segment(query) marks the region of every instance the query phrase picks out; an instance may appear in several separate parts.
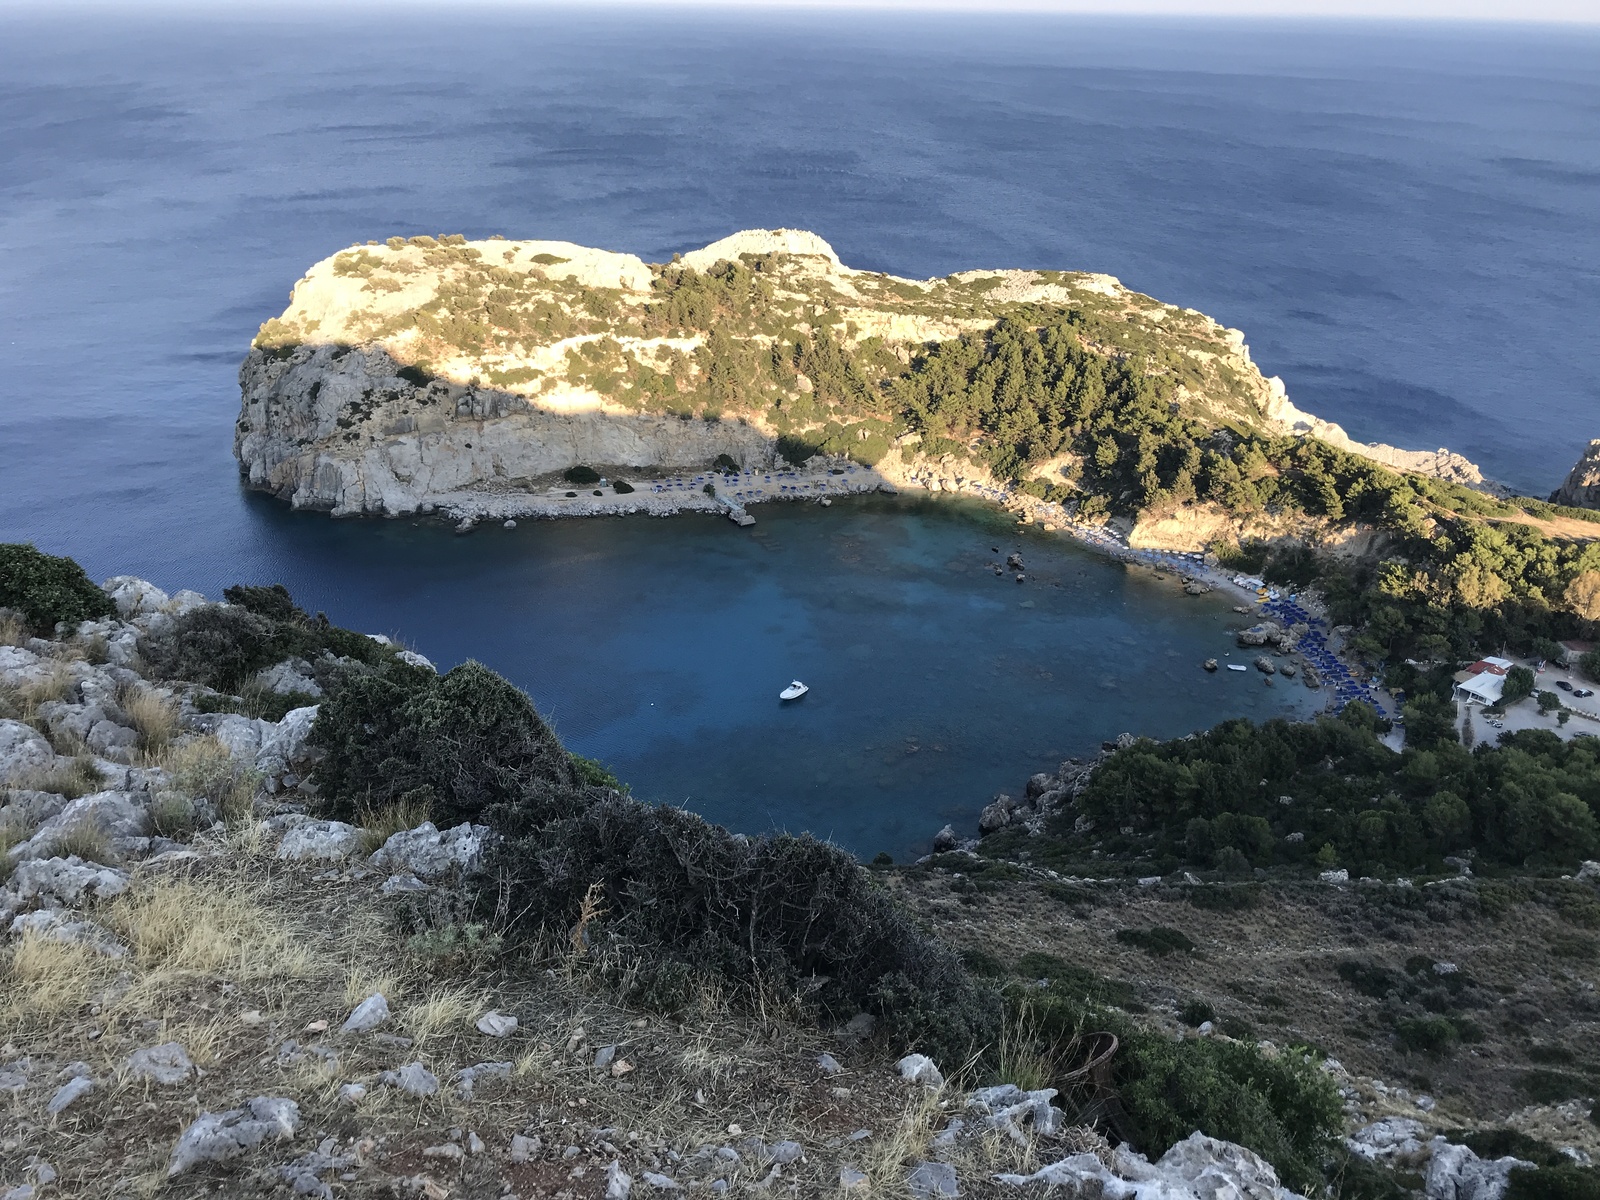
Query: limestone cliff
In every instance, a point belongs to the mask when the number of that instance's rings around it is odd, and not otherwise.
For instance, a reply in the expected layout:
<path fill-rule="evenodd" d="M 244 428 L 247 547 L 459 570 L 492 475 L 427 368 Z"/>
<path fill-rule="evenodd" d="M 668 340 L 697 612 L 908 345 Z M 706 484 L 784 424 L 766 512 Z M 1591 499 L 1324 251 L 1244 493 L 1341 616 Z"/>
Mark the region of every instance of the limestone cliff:
<path fill-rule="evenodd" d="M 845 267 L 823 239 L 801 230 L 754 230 L 733 235 L 666 265 L 562 242 L 414 238 L 356 247 L 319 262 L 296 285 L 287 311 L 264 324 L 243 366 L 235 451 L 249 483 L 305 509 L 395 515 L 438 509 L 469 514 L 495 510 L 492 497 L 557 495 L 561 472 L 580 463 L 611 474 L 654 475 L 702 468 L 724 454 L 746 467 L 770 467 L 782 450 L 792 459 L 816 449 L 878 465 L 908 479 L 918 460 L 935 461 L 952 446 L 919 447 L 903 416 L 884 403 L 884 386 L 931 345 L 990 328 L 1007 316 L 1028 324 L 1068 318 L 1089 351 L 1153 363 L 1184 415 L 1205 427 L 1271 434 L 1309 434 L 1393 466 L 1483 486 L 1475 466 L 1445 451 L 1419 454 L 1352 442 L 1338 427 L 1303 414 L 1289 403 L 1280 380 L 1262 378 L 1240 333 L 1203 316 L 1130 291 L 1110 276 L 1056 271 L 972 271 L 920 282 Z"/>
<path fill-rule="evenodd" d="M 1584 455 L 1573 468 L 1564 482 L 1551 497 L 1553 503 L 1574 507 L 1600 509 L 1600 438 L 1590 442 Z"/>

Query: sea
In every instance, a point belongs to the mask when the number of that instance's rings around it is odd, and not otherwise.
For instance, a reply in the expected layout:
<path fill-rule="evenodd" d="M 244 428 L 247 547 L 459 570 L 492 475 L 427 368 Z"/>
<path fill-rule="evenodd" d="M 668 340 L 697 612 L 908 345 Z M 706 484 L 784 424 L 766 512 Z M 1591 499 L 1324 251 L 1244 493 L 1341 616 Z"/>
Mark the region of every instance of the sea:
<path fill-rule="evenodd" d="M 0 536 L 78 558 L 95 579 L 123 572 L 216 595 L 230 583 L 284 581 L 309 610 L 406 641 L 445 666 L 476 657 L 525 687 L 574 750 L 606 761 L 646 800 L 683 805 L 742 830 L 809 830 L 864 854 L 915 855 L 946 820 L 969 832 L 983 803 L 1124 731 L 1171 737 L 1235 716 L 1306 715 L 1316 694 L 1198 665 L 1232 650 L 1229 605 L 1008 522 L 972 501 L 886 496 L 816 507 L 759 506 L 753 531 L 705 517 L 534 523 L 457 538 L 437 525 L 302 515 L 241 488 L 231 450 L 240 357 L 310 263 L 355 242 L 422 233 L 557 238 L 664 259 L 745 227 L 813 229 L 851 265 L 922 278 L 980 266 L 1095 270 L 1244 330 L 1255 358 L 1298 403 L 1365 440 L 1460 451 L 1521 492 L 1550 493 L 1600 425 L 1600 29 L 1570 26 L 1088 18 L 1083 16 L 452 6 L 224 11 L 9 6 L 0 10 Z M 989 567 L 1015 550 L 1029 563 L 1024 585 Z M 797 676 L 813 691 L 785 707 L 776 692 Z"/>

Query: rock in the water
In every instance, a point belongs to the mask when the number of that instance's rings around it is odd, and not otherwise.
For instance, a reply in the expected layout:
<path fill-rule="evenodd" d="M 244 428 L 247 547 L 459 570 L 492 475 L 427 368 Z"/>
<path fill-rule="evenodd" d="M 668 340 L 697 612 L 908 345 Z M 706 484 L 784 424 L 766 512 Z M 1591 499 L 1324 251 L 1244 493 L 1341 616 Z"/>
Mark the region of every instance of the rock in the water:
<path fill-rule="evenodd" d="M 217 1114 L 204 1112 L 182 1132 L 172 1154 L 167 1172 L 169 1179 L 201 1163 L 225 1161 L 242 1155 L 267 1139 L 284 1140 L 291 1139 L 299 1126 L 299 1111 L 297 1103 L 287 1098 L 258 1096 L 248 1101 L 246 1107 Z"/>
<path fill-rule="evenodd" d="M 149 1080 L 159 1085 L 168 1086 L 184 1082 L 192 1075 L 195 1069 L 183 1046 L 175 1041 L 160 1045 L 136 1050 L 128 1058 L 126 1068 L 129 1074 L 137 1078 Z"/>
<path fill-rule="evenodd" d="M 1600 509 L 1600 438 L 1590 442 L 1586 451 L 1551 498 L 1554 503 L 1574 507 Z"/>
<path fill-rule="evenodd" d="M 301 817 L 284 832 L 277 853 L 279 858 L 294 861 L 341 861 L 359 853 L 361 841 L 361 830 L 344 822 L 317 820 Z"/>
<path fill-rule="evenodd" d="M 489 827 L 464 823 L 444 832 L 439 831 L 430 821 L 416 828 L 394 833 L 371 858 L 371 865 L 377 869 L 397 873 L 408 871 L 424 880 L 438 879 L 458 870 L 470 870 L 479 864 L 490 832 Z"/>
<path fill-rule="evenodd" d="M 390 1015 L 390 1009 L 385 996 L 380 993 L 375 993 L 357 1005 L 340 1029 L 340 1033 L 357 1034 L 371 1031 L 388 1019 Z"/>
<path fill-rule="evenodd" d="M 1266 675 L 1273 675 L 1276 671 L 1276 666 L 1269 657 L 1261 656 L 1255 659 L 1253 664 L 1257 670 Z"/>
<path fill-rule="evenodd" d="M 1218 660 L 1214 658 L 1209 658 L 1203 664 L 1203 668 L 1208 672 L 1216 672 L 1219 668 Z"/>

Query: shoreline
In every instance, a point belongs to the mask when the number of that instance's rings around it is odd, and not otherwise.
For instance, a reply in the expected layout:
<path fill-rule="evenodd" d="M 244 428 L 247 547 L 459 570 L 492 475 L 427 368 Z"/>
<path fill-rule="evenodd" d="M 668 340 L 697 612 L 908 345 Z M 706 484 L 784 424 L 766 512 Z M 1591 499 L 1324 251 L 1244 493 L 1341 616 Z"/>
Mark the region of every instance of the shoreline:
<path fill-rule="evenodd" d="M 826 507 L 834 497 L 901 493 L 902 489 L 970 497 L 985 501 L 1017 518 L 1018 524 L 1077 543 L 1129 567 L 1173 573 L 1239 601 L 1234 611 L 1259 623 L 1273 620 L 1286 628 L 1297 619 L 1307 625 L 1311 645 L 1282 652 L 1302 672 L 1314 666 L 1321 681 L 1315 690 L 1330 692 L 1321 711 L 1337 713 L 1353 698 L 1371 704 L 1385 719 L 1394 719 L 1399 711 L 1367 665 L 1351 660 L 1342 644 L 1335 650 L 1328 643 L 1333 631 L 1319 612 L 1320 603 L 1295 593 L 1270 590 L 1268 598 L 1209 560 L 1206 551 L 1135 549 L 1114 522 L 1096 526 L 1078 524 L 1057 504 L 964 476 L 947 477 L 922 470 L 906 471 L 898 482 L 877 469 L 844 459 L 824 459 L 822 466 L 732 472 L 709 470 L 638 480 L 629 492 L 617 492 L 611 482 L 548 488 L 542 493 L 487 493 L 479 491 L 447 493 L 418 512 L 457 521 L 456 532 L 464 535 L 488 520 L 511 524 L 520 519 L 556 520 L 600 516 L 668 517 L 691 512 L 726 516 L 741 526 L 756 523 L 745 511 L 747 506 L 777 502 L 812 502 Z"/>

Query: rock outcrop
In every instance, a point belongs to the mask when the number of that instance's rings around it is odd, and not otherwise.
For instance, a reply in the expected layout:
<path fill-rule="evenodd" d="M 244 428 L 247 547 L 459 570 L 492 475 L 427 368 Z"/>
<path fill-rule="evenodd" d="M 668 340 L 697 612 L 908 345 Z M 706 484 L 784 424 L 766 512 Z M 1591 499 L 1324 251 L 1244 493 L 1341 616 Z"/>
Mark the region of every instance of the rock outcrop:
<path fill-rule="evenodd" d="M 1600 509 L 1600 439 L 1591 441 L 1583 457 L 1576 463 L 1567 478 L 1551 497 L 1553 503 L 1574 507 Z"/>
<path fill-rule="evenodd" d="M 560 242 L 411 238 L 350 248 L 317 264 L 296 285 L 287 311 L 264 325 L 240 370 L 242 400 L 234 448 L 248 482 L 299 507 L 341 515 L 438 513 L 468 520 L 711 507 L 704 498 L 566 485 L 561 474 L 576 466 L 644 478 L 707 470 L 716 459 L 767 472 L 778 460 L 781 434 L 847 438 L 835 455 L 880 438 L 873 457 L 887 481 L 950 488 L 941 453 L 924 454 L 914 435 L 889 444 L 897 430 L 835 396 L 816 404 L 817 383 L 787 362 L 791 346 L 824 326 L 849 349 L 907 363 L 928 344 L 986 328 L 1018 306 L 1078 312 L 1165 344 L 1193 362 L 1194 379 L 1179 391 L 1184 408 L 1208 424 L 1314 436 L 1396 467 L 1486 486 L 1476 467 L 1448 451 L 1419 453 L 1354 442 L 1340 428 L 1294 409 L 1280 380 L 1261 377 L 1241 334 L 1202 315 L 1131 292 L 1110 276 L 1054 271 L 973 271 L 921 282 L 852 269 L 816 234 L 792 230 L 746 230 L 685 255 L 676 266 Z M 756 315 L 743 323 L 715 315 L 730 305 Z M 678 295 L 679 268 L 703 273 Z M 791 499 L 795 489 L 775 489 L 753 499 Z"/>

